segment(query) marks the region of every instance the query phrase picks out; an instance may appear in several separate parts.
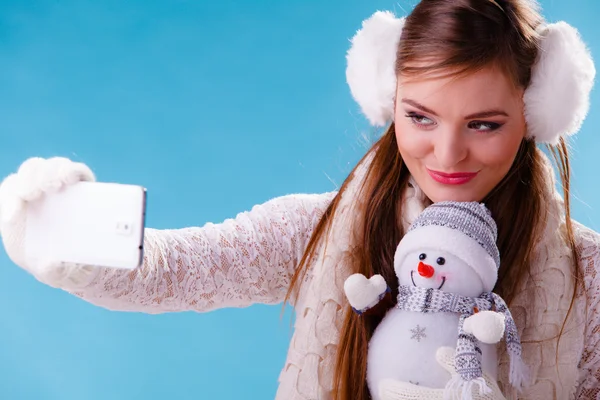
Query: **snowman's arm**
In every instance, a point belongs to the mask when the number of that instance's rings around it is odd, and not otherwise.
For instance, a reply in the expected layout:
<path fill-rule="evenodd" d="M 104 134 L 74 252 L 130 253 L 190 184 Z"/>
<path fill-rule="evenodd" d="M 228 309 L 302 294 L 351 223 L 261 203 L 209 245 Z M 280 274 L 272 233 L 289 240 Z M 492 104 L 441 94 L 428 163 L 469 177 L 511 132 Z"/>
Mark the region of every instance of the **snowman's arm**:
<path fill-rule="evenodd" d="M 376 305 L 359 314 L 359 315 L 374 316 L 383 317 L 389 309 L 390 310 L 395 304 L 392 295 L 391 291 L 388 287 L 388 289 Z"/>
<path fill-rule="evenodd" d="M 354 312 L 360 315 L 365 314 L 379 314 L 379 309 L 391 305 L 391 291 L 382 275 L 375 275 L 368 279 L 363 275 L 358 273 L 352 275 L 347 278 L 344 284 L 344 290 L 347 298 Z"/>
<path fill-rule="evenodd" d="M 492 311 L 480 311 L 466 318 L 464 322 L 463 329 L 466 333 L 473 334 L 480 342 L 488 344 L 496 344 L 501 340 L 505 332 L 505 317 L 503 313 Z"/>

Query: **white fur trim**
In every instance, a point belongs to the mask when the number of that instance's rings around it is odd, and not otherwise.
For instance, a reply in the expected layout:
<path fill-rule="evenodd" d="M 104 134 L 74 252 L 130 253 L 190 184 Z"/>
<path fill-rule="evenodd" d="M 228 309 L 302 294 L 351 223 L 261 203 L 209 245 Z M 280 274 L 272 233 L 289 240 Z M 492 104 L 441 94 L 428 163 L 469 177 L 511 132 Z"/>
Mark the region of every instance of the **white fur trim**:
<path fill-rule="evenodd" d="M 447 227 L 430 225 L 431 226 L 420 227 L 407 233 L 402 239 L 395 253 L 394 262 L 395 267 L 400 266 L 408 253 L 422 249 L 426 247 L 437 249 L 441 251 L 451 253 L 465 262 L 478 274 L 482 281 L 485 291 L 492 291 L 497 281 L 497 267 L 492 257 L 477 242 L 465 235 L 453 229 Z"/>
<path fill-rule="evenodd" d="M 347 54 L 347 63 L 346 78 L 353 96 L 372 125 L 382 126 L 393 119 L 396 84 L 396 76 L 395 69 L 397 49 L 405 19 L 396 17 L 390 12 L 383 12 L 379 11 L 363 22 L 362 27 L 351 40 L 352 44 Z"/>
<path fill-rule="evenodd" d="M 368 279 L 362 274 L 357 273 L 349 276 L 344 283 L 344 290 L 350 304 L 355 310 L 362 311 L 374 307 L 379 301 L 381 295 L 387 291 L 387 284 L 384 278 L 380 275 L 375 275 Z"/>
<path fill-rule="evenodd" d="M 578 131 L 589 109 L 589 95 L 594 83 L 595 73 L 595 68 L 591 55 L 576 29 L 563 21 L 547 25 L 541 33 L 542 37 L 539 55 L 538 59 L 532 70 L 532 82 L 524 94 L 525 110 L 525 115 L 528 126 L 528 135 L 535 138 L 537 142 L 556 144 L 561 136 L 572 135 Z"/>
<path fill-rule="evenodd" d="M 480 342 L 488 344 L 496 344 L 501 340 L 505 332 L 505 322 L 506 318 L 502 313 L 484 310 L 467 317 L 464 322 L 463 328 L 466 333 L 473 334 Z"/>

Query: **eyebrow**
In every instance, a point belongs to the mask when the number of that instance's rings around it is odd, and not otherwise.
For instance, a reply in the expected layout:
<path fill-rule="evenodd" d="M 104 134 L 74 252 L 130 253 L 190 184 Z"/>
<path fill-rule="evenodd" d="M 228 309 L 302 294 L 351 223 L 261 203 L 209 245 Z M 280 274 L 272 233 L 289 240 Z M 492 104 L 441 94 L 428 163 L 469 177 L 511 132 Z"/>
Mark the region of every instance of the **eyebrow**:
<path fill-rule="evenodd" d="M 475 113 L 465 116 L 465 120 L 466 119 L 487 118 L 495 116 L 503 116 L 510 117 L 505 111 L 498 109 L 490 109 L 492 110 L 487 110 Z M 436 117 L 439 115 L 429 108 L 411 99 L 403 98 L 400 102 L 410 105 Z"/>

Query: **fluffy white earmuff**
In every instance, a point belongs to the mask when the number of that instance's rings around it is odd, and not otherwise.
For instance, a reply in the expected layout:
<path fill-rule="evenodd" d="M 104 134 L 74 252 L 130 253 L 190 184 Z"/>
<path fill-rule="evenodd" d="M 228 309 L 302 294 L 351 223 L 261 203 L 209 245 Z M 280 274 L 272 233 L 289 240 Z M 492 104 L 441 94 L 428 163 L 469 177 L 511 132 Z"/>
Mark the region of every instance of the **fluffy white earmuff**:
<path fill-rule="evenodd" d="M 384 12 L 378 11 L 371 17 L 363 22 L 362 27 L 351 40 L 352 44 L 347 54 L 347 63 L 346 78 L 353 96 L 372 125 L 381 126 L 393 120 L 396 85 L 396 75 L 395 70 L 396 54 L 405 19 L 396 17 L 390 12 Z"/>
<path fill-rule="evenodd" d="M 594 83 L 596 70 L 590 53 L 576 29 L 564 22 L 546 25 L 540 30 L 541 42 L 538 59 L 532 69 L 532 80 L 524 95 L 525 116 L 528 127 L 528 136 L 540 143 L 556 144 L 561 137 L 575 134 L 580 128 L 589 110 L 589 96 Z M 396 89 L 396 76 L 395 71 L 397 51 L 400 40 L 405 18 L 398 18 L 390 12 L 379 11 L 363 22 L 362 27 L 351 40 L 351 46 L 347 54 L 347 65 L 346 76 L 352 95 L 359 105 L 363 113 L 372 125 L 383 126 L 394 119 L 394 101 Z"/>
<path fill-rule="evenodd" d="M 576 29 L 562 21 L 557 23 L 546 25 L 540 33 L 542 37 L 538 59 L 532 69 L 532 79 L 524 95 L 525 113 L 529 136 L 534 138 L 537 142 L 557 144 L 560 137 L 573 135 L 579 130 L 589 110 L 589 97 L 594 81 L 596 71 L 591 55 Z"/>

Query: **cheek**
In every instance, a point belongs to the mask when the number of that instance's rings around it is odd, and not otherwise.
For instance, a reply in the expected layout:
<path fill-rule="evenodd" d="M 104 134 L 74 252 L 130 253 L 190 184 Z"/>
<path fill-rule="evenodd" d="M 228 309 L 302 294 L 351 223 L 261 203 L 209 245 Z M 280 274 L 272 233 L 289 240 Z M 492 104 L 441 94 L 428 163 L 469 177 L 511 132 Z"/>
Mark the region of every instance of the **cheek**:
<path fill-rule="evenodd" d="M 525 120 L 522 117 L 521 119 L 510 121 L 504 128 L 502 132 L 493 139 L 487 148 L 488 156 L 492 162 L 499 164 L 512 164 L 512 163 L 525 136 L 526 130 Z"/>
<path fill-rule="evenodd" d="M 398 283 L 401 285 L 411 285 L 412 283 L 410 269 L 404 269 L 398 274 L 397 275 L 398 279 Z"/>
<path fill-rule="evenodd" d="M 503 135 L 481 144 L 472 153 L 478 160 L 481 163 L 489 167 L 504 171 L 508 171 L 516 156 L 522 140 L 522 135 L 512 134 Z"/>
<path fill-rule="evenodd" d="M 398 149 L 403 159 L 407 160 L 410 159 L 419 159 L 424 157 L 431 152 L 432 148 L 431 140 L 421 132 L 414 132 L 414 128 L 410 126 L 406 126 L 402 123 L 396 125 L 396 138 L 398 146 Z"/>

